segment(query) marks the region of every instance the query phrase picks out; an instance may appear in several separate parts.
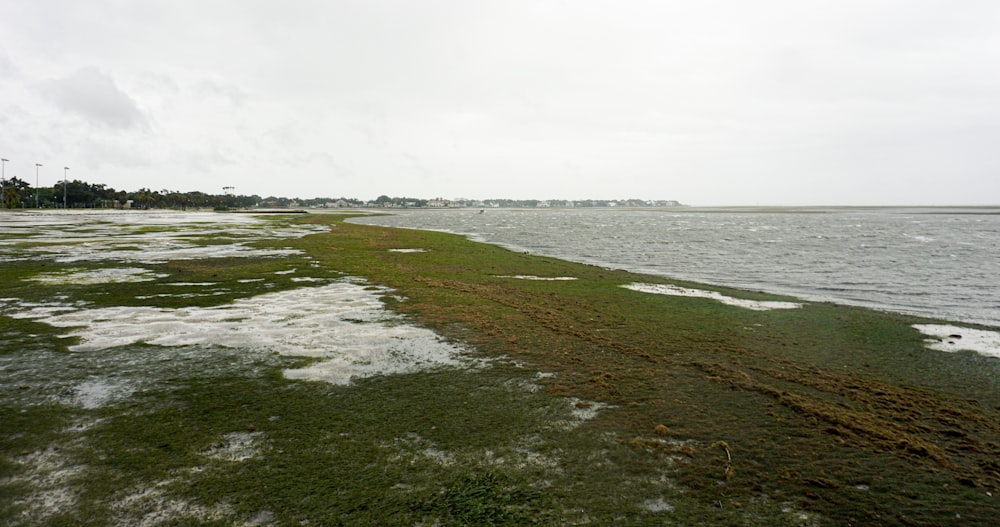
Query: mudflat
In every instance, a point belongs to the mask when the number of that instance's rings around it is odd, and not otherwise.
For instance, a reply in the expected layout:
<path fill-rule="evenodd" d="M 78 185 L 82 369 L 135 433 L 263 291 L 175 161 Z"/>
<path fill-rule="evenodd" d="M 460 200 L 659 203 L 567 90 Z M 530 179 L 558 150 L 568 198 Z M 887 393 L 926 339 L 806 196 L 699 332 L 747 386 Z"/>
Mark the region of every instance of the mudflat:
<path fill-rule="evenodd" d="M 518 253 L 447 234 L 343 223 L 344 215 L 164 216 L 61 218 L 21 215 L 0 234 L 0 368 L 0 523 L 7 525 L 244 525 L 333 524 L 372 525 L 672 524 L 681 525 L 990 525 L 1000 513 L 1000 359 L 962 346 L 962 332 L 988 343 L 997 330 L 670 280 Z"/>

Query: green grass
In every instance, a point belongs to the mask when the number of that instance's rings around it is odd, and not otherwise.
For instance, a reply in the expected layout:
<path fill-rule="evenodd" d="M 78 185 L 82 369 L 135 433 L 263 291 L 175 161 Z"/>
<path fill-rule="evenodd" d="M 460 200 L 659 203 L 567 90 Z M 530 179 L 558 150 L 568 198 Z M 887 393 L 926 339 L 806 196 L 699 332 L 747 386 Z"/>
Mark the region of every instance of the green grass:
<path fill-rule="evenodd" d="M 311 360 L 236 349 L 133 345 L 96 352 L 69 352 L 63 329 L 0 314 L 0 367 L 0 525 L 130 525 L 164 515 L 166 525 L 231 525 L 254 521 L 279 525 L 848 525 L 991 525 L 1000 512 L 996 497 L 1000 489 L 1000 361 L 973 354 L 929 351 L 912 325 L 922 319 L 827 304 L 809 304 L 798 310 L 753 312 L 706 299 L 650 295 L 619 287 L 635 281 L 706 287 L 517 253 L 451 235 L 341 223 L 342 214 L 270 219 L 330 224 L 330 231 L 294 239 L 254 242 L 257 247 L 299 248 L 303 254 L 284 258 L 220 258 L 137 265 L 168 276 L 153 281 L 129 284 L 45 285 L 24 280 L 38 273 L 112 265 L 83 261 L 64 266 L 40 259 L 0 262 L 0 297 L 32 302 L 87 302 L 89 306 L 209 307 L 270 292 L 313 286 L 291 280 L 303 276 L 335 280 L 349 274 L 390 288 L 385 305 L 490 360 L 483 368 L 438 370 L 357 380 L 348 386 L 285 379 L 281 371 L 306 365 Z M 111 379 L 124 395 L 92 409 L 75 404 L 75 388 L 93 379 Z M 168 284 L 211 282 L 226 294 L 208 297 L 150 297 L 158 293 L 205 289 Z M 515 275 L 572 276 L 576 281 L 532 281 L 498 277 Z M 733 297 L 774 300 L 770 295 L 710 287 Z M 584 422 L 571 412 L 609 405 Z M 62 497 L 57 509 L 45 508 L 46 500 Z M 390 252 L 413 247 L 427 252 Z"/>
<path fill-rule="evenodd" d="M 986 521 L 996 510 L 986 492 L 995 493 L 1000 477 L 993 455 L 997 450 L 1000 362 L 971 353 L 946 354 L 924 348 L 922 335 L 910 327 L 918 318 L 825 304 L 810 304 L 799 310 L 758 312 L 727 306 L 709 299 L 666 297 L 625 290 L 617 286 L 635 281 L 668 283 L 661 279 L 525 255 L 439 233 L 338 225 L 331 234 L 355 251 L 329 253 L 329 264 L 395 287 L 409 300 L 393 308 L 412 314 L 444 334 L 474 341 L 481 349 L 513 355 L 542 369 L 561 373 L 548 382 L 550 392 L 604 400 L 622 407 L 601 417 L 596 425 L 624 437 L 645 435 L 662 421 L 677 437 L 703 446 L 722 440 L 733 446 L 737 475 L 726 484 L 726 495 L 743 504 L 760 495 L 790 499 L 837 522 L 880 516 L 883 523 L 941 522 L 939 507 L 959 513 L 967 522 Z M 718 461 L 701 448 L 681 472 L 681 479 L 707 502 L 717 497 Z M 497 275 L 576 276 L 573 282 L 496 280 Z M 936 494 L 933 507 L 898 497 L 929 492 Z M 771 298 L 763 295 L 712 287 L 726 294 L 744 298 Z M 396 247 L 420 247 L 424 253 L 390 253 Z M 327 237 L 301 239 L 304 245 Z"/>

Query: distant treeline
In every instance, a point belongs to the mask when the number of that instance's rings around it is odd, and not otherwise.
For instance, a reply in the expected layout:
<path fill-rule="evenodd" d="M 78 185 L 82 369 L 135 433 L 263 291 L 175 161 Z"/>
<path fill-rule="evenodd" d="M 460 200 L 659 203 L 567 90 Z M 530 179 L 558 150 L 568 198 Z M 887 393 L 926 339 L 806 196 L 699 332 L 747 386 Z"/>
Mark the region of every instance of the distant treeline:
<path fill-rule="evenodd" d="M 176 209 L 233 207 L 238 208 L 256 207 L 261 200 L 261 196 L 215 195 L 198 192 L 183 192 L 167 190 L 158 191 L 142 188 L 136 191 L 117 190 L 102 184 L 93 184 L 78 180 L 69 181 L 48 187 L 33 188 L 28 182 L 15 177 L 3 182 L 2 204 L 4 208 L 104 208 L 172 208 Z"/>
<path fill-rule="evenodd" d="M 556 199 L 548 200 L 526 199 L 521 200 L 500 198 L 483 200 L 465 199 L 446 200 L 441 198 L 431 199 L 422 199 L 399 197 L 392 198 L 382 195 L 373 202 L 368 202 L 360 206 L 377 207 L 419 208 L 425 207 L 436 208 L 461 208 L 465 207 L 478 208 L 535 208 L 558 207 L 680 207 L 685 206 L 676 200 L 653 200 L 633 199 L 611 200 L 566 200 Z"/>
<path fill-rule="evenodd" d="M 308 199 L 253 195 L 211 194 L 197 191 L 187 192 L 142 188 L 136 191 L 117 190 L 102 184 L 93 184 L 78 180 L 55 184 L 51 187 L 34 188 L 27 182 L 15 177 L 3 182 L 0 204 L 4 208 L 108 208 L 169 209 L 210 208 L 214 209 L 285 208 L 305 207 L 310 208 L 439 208 L 462 207 L 490 208 L 507 207 L 525 208 L 538 207 L 674 207 L 683 205 L 673 200 L 523 200 L 501 199 L 477 200 L 461 199 L 451 200 L 380 196 L 371 202 L 350 198 L 338 198 L 320 197 Z"/>

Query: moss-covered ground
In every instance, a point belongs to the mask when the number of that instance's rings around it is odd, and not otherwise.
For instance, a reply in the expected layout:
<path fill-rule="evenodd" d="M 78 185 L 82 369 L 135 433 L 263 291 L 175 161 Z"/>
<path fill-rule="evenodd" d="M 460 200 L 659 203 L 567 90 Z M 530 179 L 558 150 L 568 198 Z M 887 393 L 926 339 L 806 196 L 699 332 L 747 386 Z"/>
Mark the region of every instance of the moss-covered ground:
<path fill-rule="evenodd" d="M 969 352 L 947 353 L 930 350 L 912 325 L 925 319 L 815 302 L 794 310 L 753 311 L 707 299 L 647 294 L 620 287 L 633 282 L 668 283 L 757 300 L 791 300 L 761 294 L 686 283 L 518 253 L 447 234 L 344 223 L 339 215 L 267 218 L 273 224 L 292 222 L 330 227 L 306 236 L 255 242 L 256 247 L 300 250 L 296 255 L 173 260 L 141 265 L 158 277 L 141 283 L 72 284 L 33 281 L 37 274 L 115 266 L 114 260 L 61 262 L 29 252 L 41 242 L 17 239 L 0 247 L 10 258 L 0 261 L 0 525 L 994 525 L 1000 513 L 1000 361 Z M 47 304 L 96 306 L 212 307 L 270 292 L 313 286 L 289 269 L 307 269 L 311 278 L 334 281 L 350 275 L 391 289 L 382 298 L 388 308 L 489 360 L 483 367 L 436 369 L 356 380 L 348 385 L 287 379 L 282 372 L 314 360 L 232 348 L 133 344 L 92 352 L 71 351 L 66 329 L 15 316 L 18 306 Z M 100 404 L 80 404 L 82 387 L 97 376 L 116 379 Z M 213 292 L 199 297 L 158 293 L 206 287 Z M 523 280 L 514 276 L 573 277 L 577 280 Z"/>

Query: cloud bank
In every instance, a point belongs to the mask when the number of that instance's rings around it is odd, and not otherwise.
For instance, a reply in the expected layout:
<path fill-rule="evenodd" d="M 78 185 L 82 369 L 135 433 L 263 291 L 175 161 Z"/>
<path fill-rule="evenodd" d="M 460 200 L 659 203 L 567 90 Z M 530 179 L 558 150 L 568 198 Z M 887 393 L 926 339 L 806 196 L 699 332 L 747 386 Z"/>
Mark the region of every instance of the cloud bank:
<path fill-rule="evenodd" d="M 73 175 L 118 186 L 215 191 L 234 185 L 238 193 L 374 198 L 381 194 L 428 197 L 625 198 L 675 199 L 692 204 L 975 204 L 1000 202 L 1000 159 L 993 153 L 1000 137 L 1000 69 L 1000 3 L 973 0 L 958 4 L 929 0 L 702 2 L 519 1 L 497 2 L 442 0 L 272 4 L 222 0 L 198 4 L 154 1 L 135 6 L 102 0 L 85 3 L 45 0 L 0 5 L 0 76 L 14 81 L 0 83 L 0 149 L 18 175 L 31 170 L 35 162 L 89 166 Z"/>

